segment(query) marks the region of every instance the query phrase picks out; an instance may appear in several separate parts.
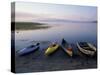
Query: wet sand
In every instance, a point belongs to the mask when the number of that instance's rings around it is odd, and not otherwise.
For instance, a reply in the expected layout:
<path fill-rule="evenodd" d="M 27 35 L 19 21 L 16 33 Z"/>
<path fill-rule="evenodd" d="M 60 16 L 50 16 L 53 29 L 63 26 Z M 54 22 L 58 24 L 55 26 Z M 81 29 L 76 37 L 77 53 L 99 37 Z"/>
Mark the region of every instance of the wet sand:
<path fill-rule="evenodd" d="M 84 55 L 80 52 L 79 51 L 75 46 L 74 49 L 74 53 L 73 57 L 69 57 L 63 50 L 60 46 L 59 48 L 56 52 L 49 56 L 45 56 L 44 53 L 46 49 L 42 49 L 42 50 L 40 49 L 32 53 L 25 56 L 18 56 L 16 52 L 16 59 L 15 57 L 16 62 L 15 65 L 16 73 L 20 73 L 31 72 L 40 72 L 49 71 L 53 71 L 68 70 L 83 69 L 97 68 L 97 58 L 95 57 L 88 57 Z"/>

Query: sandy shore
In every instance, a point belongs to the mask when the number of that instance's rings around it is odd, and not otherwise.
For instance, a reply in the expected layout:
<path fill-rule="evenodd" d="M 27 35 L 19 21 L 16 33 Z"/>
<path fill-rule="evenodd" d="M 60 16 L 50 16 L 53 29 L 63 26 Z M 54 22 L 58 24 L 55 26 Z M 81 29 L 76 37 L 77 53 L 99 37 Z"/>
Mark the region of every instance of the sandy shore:
<path fill-rule="evenodd" d="M 74 51 L 74 56 L 72 58 L 67 55 L 60 47 L 55 53 L 50 56 L 48 56 L 48 57 L 44 55 L 44 53 L 45 49 L 41 50 L 37 50 L 37 51 L 25 56 L 18 56 L 16 53 L 16 59 L 15 57 L 16 61 L 15 65 L 16 71 L 17 73 L 32 72 L 52 71 L 67 70 L 83 69 L 97 68 L 97 60 L 95 56 L 95 58 L 91 57 L 87 57 L 82 54 L 77 50 Z"/>

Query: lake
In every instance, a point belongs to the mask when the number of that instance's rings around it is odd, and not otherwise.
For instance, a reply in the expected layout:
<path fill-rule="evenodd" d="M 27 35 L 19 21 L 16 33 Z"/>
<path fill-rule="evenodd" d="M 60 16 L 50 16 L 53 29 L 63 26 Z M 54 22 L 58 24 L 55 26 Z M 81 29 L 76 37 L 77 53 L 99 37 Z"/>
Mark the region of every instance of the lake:
<path fill-rule="evenodd" d="M 15 61 L 16 59 L 15 68 L 17 73 L 34 72 L 52 71 L 65 70 L 83 69 L 97 68 L 97 58 L 86 57 L 82 54 L 80 52 L 76 46 L 76 42 L 84 41 L 89 42 L 95 45 L 96 47 L 97 43 L 97 24 L 95 23 L 62 23 L 64 24 L 60 23 L 56 24 L 56 23 L 45 24 L 50 27 L 49 28 L 45 28 L 30 30 L 16 30 L 15 33 L 15 46 L 16 54 Z M 73 49 L 73 56 L 72 58 L 67 55 L 63 50 L 61 47 L 54 53 L 50 56 L 46 56 L 44 55 L 45 51 L 52 42 L 59 42 L 57 43 L 61 44 L 62 38 L 63 38 L 71 44 Z M 23 48 L 31 45 L 36 43 L 38 42 L 40 43 L 40 47 L 37 51 L 33 52 L 28 55 L 24 56 L 18 56 L 17 54 L 17 50 L 19 50 L 23 49 Z"/>
<path fill-rule="evenodd" d="M 58 22 L 54 23 L 50 23 L 46 24 L 46 26 L 50 26 L 50 28 L 41 29 L 27 30 L 16 30 L 15 33 L 15 47 L 16 51 L 35 43 L 40 42 L 41 49 L 42 48 L 46 48 L 48 47 L 50 43 L 54 42 L 58 42 L 60 44 L 62 40 L 62 38 L 63 38 L 70 43 L 72 43 L 76 44 L 76 42 L 85 41 L 85 42 L 89 42 L 95 45 L 96 47 L 97 43 L 97 23 L 83 23 L 79 22 L 79 23 L 74 22 L 76 23 L 71 22 L 65 23 L 67 22 L 61 23 L 62 22 Z"/>

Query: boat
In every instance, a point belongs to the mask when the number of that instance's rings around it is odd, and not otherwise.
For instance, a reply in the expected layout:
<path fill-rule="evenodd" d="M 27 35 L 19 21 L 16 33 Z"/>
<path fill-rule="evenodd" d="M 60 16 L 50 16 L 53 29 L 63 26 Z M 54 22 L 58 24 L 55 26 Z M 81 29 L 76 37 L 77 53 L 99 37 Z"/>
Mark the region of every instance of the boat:
<path fill-rule="evenodd" d="M 73 55 L 73 53 L 71 45 L 66 41 L 67 40 L 62 39 L 61 47 L 63 48 L 64 52 L 66 52 L 71 58 Z"/>
<path fill-rule="evenodd" d="M 39 48 L 39 43 L 35 44 L 37 45 L 31 45 L 18 51 L 19 56 L 26 55 L 35 51 Z"/>
<path fill-rule="evenodd" d="M 82 53 L 90 56 L 94 56 L 96 52 L 96 47 L 91 44 L 92 43 L 84 42 L 79 42 L 78 41 L 77 46 L 81 53 L 82 51 Z"/>
<path fill-rule="evenodd" d="M 45 52 L 45 56 L 46 54 L 47 56 L 55 52 L 55 50 L 56 52 L 59 47 L 60 46 L 56 43 L 52 43 L 47 49 Z"/>

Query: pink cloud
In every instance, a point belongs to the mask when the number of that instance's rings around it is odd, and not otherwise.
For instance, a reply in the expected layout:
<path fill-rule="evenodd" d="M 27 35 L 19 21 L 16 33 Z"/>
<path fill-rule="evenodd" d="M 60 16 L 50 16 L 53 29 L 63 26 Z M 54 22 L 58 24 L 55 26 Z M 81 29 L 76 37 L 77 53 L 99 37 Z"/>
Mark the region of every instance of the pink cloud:
<path fill-rule="evenodd" d="M 89 18 L 83 16 L 75 15 L 66 15 L 60 14 L 62 15 L 52 14 L 36 14 L 26 13 L 20 12 L 16 12 L 15 15 L 15 21 L 20 21 L 31 22 L 40 20 L 49 19 L 60 19 L 69 20 L 82 21 L 89 21 Z M 12 14 L 13 14 L 13 13 L 12 12 Z"/>

